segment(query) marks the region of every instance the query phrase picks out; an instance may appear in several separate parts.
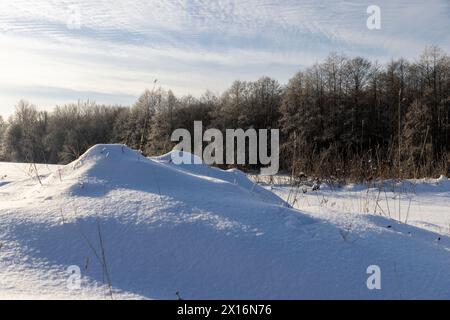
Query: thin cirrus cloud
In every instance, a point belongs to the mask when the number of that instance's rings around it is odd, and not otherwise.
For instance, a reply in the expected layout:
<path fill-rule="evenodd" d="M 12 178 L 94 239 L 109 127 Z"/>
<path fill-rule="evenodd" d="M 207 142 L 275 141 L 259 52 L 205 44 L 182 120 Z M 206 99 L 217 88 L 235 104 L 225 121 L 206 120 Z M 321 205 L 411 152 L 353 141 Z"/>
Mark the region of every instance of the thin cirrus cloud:
<path fill-rule="evenodd" d="M 10 114 L 19 99 L 24 98 L 42 107 L 48 107 L 87 98 L 102 103 L 131 104 L 139 94 L 156 79 L 163 87 L 172 89 L 178 94 L 199 95 L 207 89 L 220 94 L 234 79 L 251 80 L 267 74 L 284 83 L 298 70 L 323 58 L 333 51 L 351 55 L 360 55 L 383 62 L 401 56 L 415 59 L 427 45 L 437 45 L 448 52 L 450 48 L 450 5 L 448 0 L 436 0 L 428 3 L 420 0 L 377 1 L 285 0 L 162 0 L 158 1 L 116 0 L 79 1 L 17 0 L 0 2 L 0 114 Z M 381 7 L 382 30 L 367 30 L 367 7 L 374 4 Z M 79 11 L 80 28 L 70 28 L 72 22 Z"/>

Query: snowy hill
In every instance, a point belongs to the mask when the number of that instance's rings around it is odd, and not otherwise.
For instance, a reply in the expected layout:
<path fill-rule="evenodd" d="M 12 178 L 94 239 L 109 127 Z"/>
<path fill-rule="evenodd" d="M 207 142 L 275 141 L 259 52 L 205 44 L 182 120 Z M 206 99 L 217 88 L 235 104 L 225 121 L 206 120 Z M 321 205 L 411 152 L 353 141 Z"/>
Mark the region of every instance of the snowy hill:
<path fill-rule="evenodd" d="M 444 237 L 438 245 L 432 232 L 400 224 L 379 216 L 368 216 L 347 227 L 293 210 L 276 195 L 253 183 L 238 170 L 224 171 L 204 165 L 176 165 L 170 162 L 170 155 L 149 159 L 122 145 L 97 145 L 89 150 L 78 160 L 64 167 L 57 167 L 39 183 L 36 179 L 16 180 L 0 187 L 0 298 L 116 298 L 175 299 L 177 290 L 184 299 L 242 299 L 352 298 L 373 299 L 400 298 L 450 298 L 450 240 Z M 381 267 L 382 290 L 369 290 L 366 285 L 367 269 L 371 264 Z M 78 266 L 82 276 L 81 289 L 68 289 L 67 285 L 71 276 L 67 270 L 70 266 Z"/>

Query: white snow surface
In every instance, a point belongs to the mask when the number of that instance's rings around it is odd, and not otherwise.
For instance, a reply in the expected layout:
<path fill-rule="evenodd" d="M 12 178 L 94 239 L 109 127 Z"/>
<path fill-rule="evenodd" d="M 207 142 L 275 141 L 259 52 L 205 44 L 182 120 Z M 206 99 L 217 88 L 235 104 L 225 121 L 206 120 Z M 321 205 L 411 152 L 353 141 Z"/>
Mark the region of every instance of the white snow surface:
<path fill-rule="evenodd" d="M 88 150 L 80 159 L 66 166 L 45 166 L 48 171 L 38 168 L 42 185 L 35 176 L 11 178 L 0 187 L 0 298 L 65 299 L 176 299 L 176 291 L 185 299 L 358 299 L 446 299 L 450 298 L 450 240 L 449 236 L 399 222 L 379 214 L 365 214 L 345 220 L 345 210 L 336 208 L 334 214 L 329 210 L 323 215 L 293 209 L 277 195 L 254 183 L 238 170 L 225 171 L 205 165 L 174 165 L 169 154 L 155 158 L 146 158 L 123 145 L 97 145 Z M 368 290 L 366 283 L 368 276 L 366 270 L 371 264 L 381 267 L 381 290 Z M 75 265 L 81 269 L 81 289 L 68 289 L 71 277 L 66 268 Z M 16 164 L 0 164 L 0 173 L 11 170 Z M 444 199 L 449 197 L 450 187 L 442 192 Z M 278 189 L 279 196 L 284 197 L 286 190 Z M 450 214 L 447 206 L 442 214 Z"/>

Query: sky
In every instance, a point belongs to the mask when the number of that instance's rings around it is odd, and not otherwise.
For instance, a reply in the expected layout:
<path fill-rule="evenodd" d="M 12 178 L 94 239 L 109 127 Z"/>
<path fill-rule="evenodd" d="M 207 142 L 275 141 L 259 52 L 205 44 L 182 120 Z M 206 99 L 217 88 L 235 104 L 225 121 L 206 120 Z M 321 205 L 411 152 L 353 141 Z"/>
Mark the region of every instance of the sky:
<path fill-rule="evenodd" d="M 426 46 L 435 45 L 450 53 L 450 0 L 348 0 L 344 1 L 316 0 L 92 0 L 65 1 L 47 0 L 0 0 L 0 115 L 9 116 L 20 99 L 25 99 L 43 109 L 51 110 L 54 106 L 89 99 L 101 103 L 131 105 L 146 88 L 151 88 L 156 79 L 159 86 L 173 90 L 176 95 L 191 94 L 198 97 L 207 90 L 220 94 L 235 80 L 255 80 L 263 76 L 270 76 L 284 84 L 298 71 L 324 59 L 331 51 L 352 56 L 359 55 L 382 63 L 399 57 L 418 58 Z M 366 22 L 373 13 L 366 10 L 371 4 L 380 7 L 380 29 L 369 29 Z"/>

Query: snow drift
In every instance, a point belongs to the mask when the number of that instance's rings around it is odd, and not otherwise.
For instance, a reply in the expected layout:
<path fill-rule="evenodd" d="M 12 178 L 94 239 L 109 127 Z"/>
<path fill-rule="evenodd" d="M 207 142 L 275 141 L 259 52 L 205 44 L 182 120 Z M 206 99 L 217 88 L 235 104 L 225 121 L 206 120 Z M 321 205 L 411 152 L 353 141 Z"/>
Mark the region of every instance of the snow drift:
<path fill-rule="evenodd" d="M 312 217 L 290 208 L 277 196 L 253 183 L 239 170 L 224 171 L 204 165 L 176 165 L 170 162 L 170 154 L 149 159 L 122 145 L 97 145 L 90 149 L 78 160 L 53 172 L 42 180 L 42 185 L 34 179 L 13 182 L 0 187 L 0 298 L 136 298 L 176 299 L 176 291 L 185 299 L 242 299 L 353 298 L 374 299 L 397 298 L 450 298 L 450 242 L 447 237 L 437 244 L 433 233 L 372 216 L 346 228 Z M 382 290 L 367 289 L 367 268 L 372 265 L 380 266 L 382 274 Z M 67 272 L 68 266 L 77 266 L 81 273 L 80 289 L 67 288 L 73 274 Z"/>

